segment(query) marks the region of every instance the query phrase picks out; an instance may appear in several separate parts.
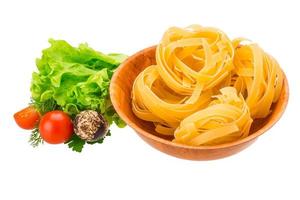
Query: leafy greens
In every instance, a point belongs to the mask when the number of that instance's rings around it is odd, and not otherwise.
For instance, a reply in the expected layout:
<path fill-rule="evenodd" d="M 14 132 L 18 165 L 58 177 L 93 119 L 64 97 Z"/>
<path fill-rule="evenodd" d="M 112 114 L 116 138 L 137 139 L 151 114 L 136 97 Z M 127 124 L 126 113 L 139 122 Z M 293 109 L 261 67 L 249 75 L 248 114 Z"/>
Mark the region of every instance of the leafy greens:
<path fill-rule="evenodd" d="M 32 74 L 31 93 L 34 106 L 43 114 L 49 105 L 60 109 L 67 113 L 73 117 L 81 111 L 91 109 L 100 112 L 110 124 L 114 123 L 120 127 L 124 127 L 125 123 L 121 120 L 115 111 L 110 101 L 109 94 L 109 86 L 111 78 L 115 70 L 127 56 L 122 54 L 104 54 L 94 50 L 86 44 L 80 44 L 77 48 L 72 46 L 63 40 L 57 40 L 49 39 L 51 46 L 42 52 L 42 57 L 36 60 L 38 71 Z M 81 151 L 81 149 L 75 148 L 75 151 Z M 77 143 L 83 144 L 77 140 Z"/>
<path fill-rule="evenodd" d="M 110 54 L 106 55 L 100 52 L 95 51 L 86 44 L 80 44 L 78 48 L 73 47 L 64 40 L 57 40 L 49 39 L 50 45 L 52 46 L 44 50 L 41 58 L 35 61 L 39 72 L 34 72 L 32 76 L 31 91 L 33 101 L 40 104 L 44 102 L 54 100 L 61 109 L 72 116 L 76 115 L 79 111 L 90 109 L 95 110 L 103 114 L 110 123 L 115 122 L 118 126 L 123 127 L 124 123 L 117 115 L 112 106 L 109 97 L 109 88 L 110 80 L 114 71 L 123 60 L 127 57 L 122 54 Z"/>

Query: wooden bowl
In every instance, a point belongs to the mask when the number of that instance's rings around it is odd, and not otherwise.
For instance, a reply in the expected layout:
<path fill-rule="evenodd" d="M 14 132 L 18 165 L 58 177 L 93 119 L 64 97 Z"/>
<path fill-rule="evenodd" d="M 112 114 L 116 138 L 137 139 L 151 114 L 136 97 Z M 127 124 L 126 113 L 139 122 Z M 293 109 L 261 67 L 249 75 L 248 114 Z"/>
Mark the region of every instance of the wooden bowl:
<path fill-rule="evenodd" d="M 219 145 L 211 146 L 206 146 L 196 147 L 173 143 L 170 139 L 158 134 L 154 131 L 154 127 L 152 123 L 144 121 L 136 117 L 132 111 L 131 106 L 131 94 L 133 83 L 139 73 L 152 64 L 156 64 L 155 55 L 156 46 L 153 46 L 145 49 L 135 54 L 122 63 L 114 74 L 110 86 L 110 97 L 113 105 L 116 111 L 119 115 L 129 126 L 133 128 L 144 141 L 160 151 L 179 158 L 194 160 L 209 160 L 223 158 L 232 155 L 241 151 L 250 145 L 261 135 L 273 126 L 281 117 L 287 105 L 289 93 L 286 77 L 284 79 L 284 85 L 278 102 L 272 106 L 272 113 L 267 118 L 260 120 L 256 120 L 252 126 L 249 136 L 243 139 L 237 141 Z"/>

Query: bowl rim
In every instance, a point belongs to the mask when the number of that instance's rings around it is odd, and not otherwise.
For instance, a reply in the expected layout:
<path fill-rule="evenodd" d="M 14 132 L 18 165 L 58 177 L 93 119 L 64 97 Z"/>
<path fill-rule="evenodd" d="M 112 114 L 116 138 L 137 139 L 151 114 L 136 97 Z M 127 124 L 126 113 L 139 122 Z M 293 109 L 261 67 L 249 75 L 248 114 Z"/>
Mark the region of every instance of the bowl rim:
<path fill-rule="evenodd" d="M 248 136 L 242 139 L 235 141 L 227 143 L 215 145 L 207 146 L 191 146 L 183 144 L 173 142 L 152 134 L 135 125 L 125 114 L 119 107 L 116 98 L 114 98 L 114 94 L 112 93 L 116 80 L 119 75 L 118 75 L 127 64 L 131 62 L 143 53 L 154 49 L 157 46 L 155 45 L 148 47 L 137 52 L 130 56 L 117 68 L 112 77 L 109 89 L 110 91 L 110 98 L 113 106 L 117 113 L 125 123 L 129 126 L 140 135 L 163 144 L 177 148 L 181 148 L 193 150 L 201 150 L 220 149 L 229 148 L 235 146 L 241 145 L 245 143 L 249 142 L 255 139 L 267 131 L 275 125 L 279 120 L 282 116 L 287 106 L 289 98 L 289 87 L 286 75 L 282 69 L 284 79 L 283 85 L 281 93 L 285 91 L 283 102 L 280 106 L 280 110 L 274 119 L 271 123 L 267 123 L 261 128 L 255 132 Z"/>

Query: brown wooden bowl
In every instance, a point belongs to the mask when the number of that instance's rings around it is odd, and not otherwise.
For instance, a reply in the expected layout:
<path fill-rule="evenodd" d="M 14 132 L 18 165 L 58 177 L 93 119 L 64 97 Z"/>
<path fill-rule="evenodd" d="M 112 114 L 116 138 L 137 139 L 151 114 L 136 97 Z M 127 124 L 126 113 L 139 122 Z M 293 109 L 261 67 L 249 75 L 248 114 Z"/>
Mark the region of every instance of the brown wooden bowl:
<path fill-rule="evenodd" d="M 219 145 L 211 146 L 205 146 L 197 147 L 178 144 L 171 142 L 170 139 L 158 134 L 154 131 L 154 127 L 152 123 L 144 121 L 136 117 L 132 111 L 131 104 L 131 94 L 133 83 L 138 74 L 147 67 L 156 63 L 155 54 L 156 47 L 153 46 L 140 51 L 127 59 L 126 61 L 122 63 L 114 74 L 111 81 L 110 88 L 110 97 L 115 110 L 124 121 L 137 132 L 140 137 L 149 144 L 160 151 L 179 158 L 194 160 L 209 160 L 223 158 L 232 155 L 241 151 L 250 145 L 261 135 L 273 126 L 281 117 L 287 105 L 289 93 L 288 84 L 285 76 L 284 81 L 283 89 L 277 103 L 272 105 L 272 112 L 266 119 L 256 120 L 252 126 L 249 136 L 243 139 L 237 141 Z"/>

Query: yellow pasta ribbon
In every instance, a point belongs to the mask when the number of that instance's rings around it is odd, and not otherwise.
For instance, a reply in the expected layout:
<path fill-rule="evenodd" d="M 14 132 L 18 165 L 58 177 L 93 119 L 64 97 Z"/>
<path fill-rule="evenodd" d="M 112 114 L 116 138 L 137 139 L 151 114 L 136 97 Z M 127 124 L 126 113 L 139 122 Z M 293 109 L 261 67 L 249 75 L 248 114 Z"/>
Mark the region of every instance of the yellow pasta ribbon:
<path fill-rule="evenodd" d="M 197 83 L 201 83 L 203 91 L 205 91 L 212 88 L 222 81 L 229 73 L 233 69 L 232 60 L 234 53 L 234 49 L 230 40 L 222 31 L 214 28 L 205 28 L 195 24 L 184 29 L 173 27 L 167 30 L 156 50 L 156 58 L 158 71 L 166 85 L 178 93 L 190 95 L 196 87 Z"/>
<path fill-rule="evenodd" d="M 233 41 L 235 48 L 234 62 L 235 70 L 234 70 L 238 77 L 234 83 L 234 87 L 245 96 L 246 101 L 249 107 L 253 118 L 264 118 L 270 113 L 271 105 L 278 100 L 282 88 L 283 80 L 283 74 L 278 63 L 274 58 L 263 51 L 257 44 L 241 45 L 241 43 L 245 40 L 241 39 L 237 39 Z"/>
<path fill-rule="evenodd" d="M 136 79 L 133 85 L 132 102 L 132 108 L 135 115 L 144 120 L 154 122 L 156 127 L 156 131 L 162 134 L 169 135 L 173 135 L 174 131 L 182 120 L 186 117 L 209 104 L 212 93 L 208 91 L 202 93 L 202 87 L 199 83 L 196 87 L 192 95 L 188 96 L 176 93 L 169 88 L 165 84 L 161 79 L 156 66 L 150 66 L 143 71 Z"/>
<path fill-rule="evenodd" d="M 188 117 L 181 121 L 180 126 L 176 129 L 174 134 L 175 136 L 174 142 L 186 144 L 194 146 L 205 145 L 209 145 L 216 144 L 233 141 L 244 137 L 248 136 L 250 128 L 252 121 L 248 107 L 244 100 L 242 95 L 238 96 L 235 88 L 231 87 L 226 87 L 220 90 L 221 94 L 214 96 L 217 100 L 211 102 L 211 104 L 206 108 L 196 112 Z"/>
<path fill-rule="evenodd" d="M 283 85 L 283 74 L 276 60 L 261 49 L 258 45 L 240 38 L 231 41 L 224 32 L 214 28 L 204 27 L 197 25 L 193 25 L 185 28 L 171 27 L 165 33 L 156 50 L 156 65 L 149 66 L 136 77 L 132 90 L 132 110 L 137 117 L 143 120 L 151 122 L 155 125 L 155 131 L 160 134 L 174 136 L 173 142 L 195 146 L 221 144 L 234 141 L 248 136 L 253 119 L 266 117 L 270 112 L 272 104 L 278 100 Z"/>

